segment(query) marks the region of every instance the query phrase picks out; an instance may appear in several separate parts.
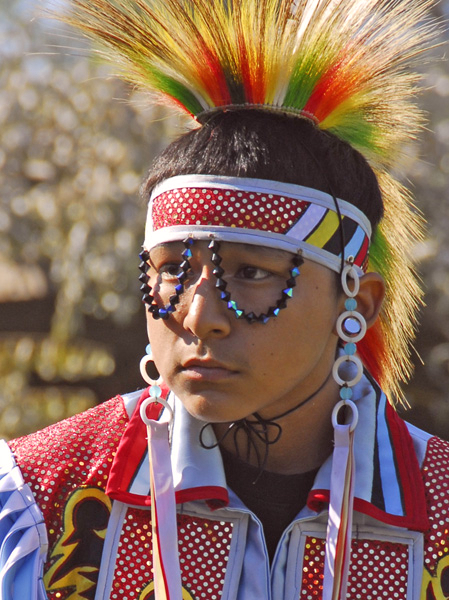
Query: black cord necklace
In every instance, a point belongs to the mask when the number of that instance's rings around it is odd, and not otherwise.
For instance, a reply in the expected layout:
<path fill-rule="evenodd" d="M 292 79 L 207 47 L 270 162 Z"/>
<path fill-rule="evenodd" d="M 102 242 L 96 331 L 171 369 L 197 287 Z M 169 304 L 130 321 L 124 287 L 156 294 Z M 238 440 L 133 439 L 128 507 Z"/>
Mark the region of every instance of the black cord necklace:
<path fill-rule="evenodd" d="M 231 432 L 233 433 L 235 451 L 238 458 L 241 458 L 241 455 L 237 438 L 240 431 L 245 432 L 247 441 L 246 446 L 246 462 L 249 462 L 251 449 L 255 452 L 259 469 L 259 473 L 253 483 L 256 484 L 265 468 L 268 458 L 269 447 L 277 442 L 280 438 L 282 434 L 282 427 L 276 421 L 296 411 L 305 405 L 317 395 L 325 386 L 330 378 L 331 372 L 320 387 L 314 392 L 295 406 L 280 414 L 270 419 L 264 419 L 260 414 L 256 412 L 252 415 L 254 419 L 244 418 L 231 423 L 223 435 L 213 445 L 207 445 L 203 440 L 203 434 L 207 427 L 214 425 L 211 423 L 207 423 L 200 429 L 199 439 L 201 446 L 206 449 L 212 449 L 218 447 Z M 257 439 L 263 443 L 265 447 L 264 451 L 262 455 L 257 444 Z M 270 436 L 270 427 L 274 431 L 274 435 Z"/>

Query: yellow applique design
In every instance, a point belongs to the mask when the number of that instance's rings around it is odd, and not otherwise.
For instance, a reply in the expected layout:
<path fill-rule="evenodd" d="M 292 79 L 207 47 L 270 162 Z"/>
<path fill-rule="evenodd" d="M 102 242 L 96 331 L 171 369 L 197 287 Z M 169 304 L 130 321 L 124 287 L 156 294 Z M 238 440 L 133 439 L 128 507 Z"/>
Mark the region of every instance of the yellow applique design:
<path fill-rule="evenodd" d="M 155 597 L 154 592 L 154 583 L 153 581 L 148 584 L 144 586 L 139 595 L 137 600 L 154 600 Z M 194 596 L 188 591 L 183 587 L 182 592 L 182 600 L 195 600 Z"/>
<path fill-rule="evenodd" d="M 445 554 L 439 561 L 435 575 L 431 575 L 427 569 L 424 569 L 423 578 L 423 582 L 421 594 L 421 600 L 449 600 L 449 554 Z"/>
<path fill-rule="evenodd" d="M 111 501 L 102 490 L 94 487 L 76 489 L 70 496 L 64 510 L 63 532 L 53 549 L 49 558 L 50 567 L 43 577 L 47 592 L 55 592 L 64 590 L 64 600 L 93 600 L 100 566 L 102 550 L 111 508 Z"/>

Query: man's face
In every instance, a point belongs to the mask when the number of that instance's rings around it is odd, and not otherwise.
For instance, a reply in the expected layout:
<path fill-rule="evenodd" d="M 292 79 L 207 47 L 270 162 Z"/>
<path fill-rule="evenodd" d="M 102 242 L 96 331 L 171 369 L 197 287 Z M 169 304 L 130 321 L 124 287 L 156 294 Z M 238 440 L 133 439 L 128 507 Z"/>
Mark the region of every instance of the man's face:
<path fill-rule="evenodd" d="M 191 272 L 175 311 L 167 321 L 156 320 L 148 313 L 147 326 L 154 360 L 164 381 L 193 416 L 208 422 L 228 422 L 237 420 L 258 412 L 265 418 L 273 417 L 291 408 L 316 391 L 328 377 L 333 365 L 338 338 L 334 331 L 335 322 L 342 309 L 342 302 L 337 292 L 334 272 L 307 260 L 301 265 L 292 297 L 276 318 L 271 318 L 267 324 L 249 324 L 245 319 L 238 319 L 220 298 L 209 250 L 206 242 L 195 242 L 192 247 Z M 235 243 L 221 243 L 220 252 L 227 288 L 240 309 L 257 314 L 264 313 L 280 298 L 292 267 L 292 255 L 286 252 Z M 173 242 L 155 247 L 150 256 L 149 282 L 160 307 L 166 305 L 178 282 L 176 277 L 184 248 L 182 243 Z"/>

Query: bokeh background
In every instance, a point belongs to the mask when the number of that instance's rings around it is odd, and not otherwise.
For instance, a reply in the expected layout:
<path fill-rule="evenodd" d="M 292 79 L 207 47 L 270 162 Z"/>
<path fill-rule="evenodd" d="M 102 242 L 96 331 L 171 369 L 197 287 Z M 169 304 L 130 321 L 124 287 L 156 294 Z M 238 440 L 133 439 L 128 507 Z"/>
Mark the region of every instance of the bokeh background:
<path fill-rule="evenodd" d="M 138 282 L 137 257 L 143 237 L 145 209 L 138 197 L 139 184 L 154 156 L 173 138 L 187 128 L 187 123 L 158 107 L 149 109 L 144 97 L 108 76 L 108 71 L 81 52 L 60 48 L 64 45 L 80 46 L 61 37 L 61 26 L 36 16 L 36 1 L 14 0 L 0 5 L 0 436 L 10 438 L 36 430 L 118 394 L 142 387 L 137 363 L 145 351 L 146 335 Z M 429 129 L 423 133 L 420 147 L 407 166 L 406 177 L 429 224 L 426 240 L 413 249 L 426 291 L 426 305 L 422 311 L 415 356 L 416 374 L 404 391 L 412 407 L 405 414 L 406 419 L 449 440 L 449 60 L 434 61 L 427 69 L 420 104 L 429 112 Z M 437 5 L 435 15 L 448 19 L 449 1 Z"/>

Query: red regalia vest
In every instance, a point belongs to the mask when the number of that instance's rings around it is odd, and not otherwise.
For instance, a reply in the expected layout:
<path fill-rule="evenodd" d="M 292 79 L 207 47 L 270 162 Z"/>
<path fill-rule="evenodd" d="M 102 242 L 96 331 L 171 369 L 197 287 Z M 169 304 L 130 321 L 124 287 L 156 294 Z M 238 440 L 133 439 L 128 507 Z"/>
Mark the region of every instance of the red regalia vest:
<path fill-rule="evenodd" d="M 117 449 L 129 422 L 122 398 L 118 396 L 111 400 L 72 418 L 10 443 L 25 480 L 31 488 L 46 521 L 49 539 L 49 552 L 45 570 L 45 583 L 49 600 L 94 600 L 104 543 L 113 501 L 106 493 L 107 486 Z M 209 503 L 211 519 L 183 514 L 178 514 L 178 533 L 184 600 L 217 600 L 221 597 L 232 536 L 232 524 L 213 518 L 214 503 Z M 444 600 L 449 598 L 449 443 L 434 437 L 429 440 L 421 472 L 425 488 L 430 527 L 424 534 L 424 559 L 421 600 Z M 373 539 L 358 540 L 354 535 L 348 593 L 348 599 L 406 600 L 409 564 L 407 546 Z M 125 600 L 149 600 L 153 598 L 150 512 L 148 507 L 128 504 L 117 549 L 110 599 Z M 302 559 L 298 564 L 302 581 L 300 600 L 317 600 L 321 599 L 324 555 L 324 540 L 311 535 L 306 542 Z"/>

